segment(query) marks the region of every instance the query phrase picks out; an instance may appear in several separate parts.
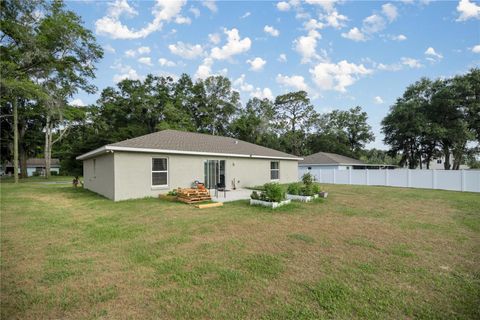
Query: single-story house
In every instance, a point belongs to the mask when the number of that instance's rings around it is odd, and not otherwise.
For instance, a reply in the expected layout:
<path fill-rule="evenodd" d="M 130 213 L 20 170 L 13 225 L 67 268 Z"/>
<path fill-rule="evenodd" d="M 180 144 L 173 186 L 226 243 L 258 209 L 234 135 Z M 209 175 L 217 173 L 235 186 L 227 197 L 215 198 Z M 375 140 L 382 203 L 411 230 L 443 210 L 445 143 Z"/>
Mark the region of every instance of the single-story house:
<path fill-rule="evenodd" d="M 337 154 L 324 152 L 317 152 L 317 153 L 304 157 L 304 159 L 299 162 L 299 168 L 303 171 L 315 169 L 335 169 L 339 170 L 360 169 L 393 169 L 397 166 L 392 165 L 380 164 L 366 164 L 360 160 Z"/>
<path fill-rule="evenodd" d="M 45 175 L 45 158 L 31 158 L 26 160 L 27 174 L 28 177 L 36 175 L 43 176 Z M 52 158 L 50 162 L 50 171 L 59 174 L 60 172 L 60 160 L 56 158 Z M 12 162 L 7 162 L 5 166 L 5 174 L 9 175 L 13 175 L 14 169 Z M 21 172 L 20 163 L 19 165 L 19 173 Z"/>
<path fill-rule="evenodd" d="M 171 130 L 164 130 L 135 138 L 107 145 L 77 157 L 77 159 L 83 161 L 84 187 L 115 201 L 155 196 L 178 187 L 191 187 L 196 180 L 205 184 L 207 188 L 212 189 L 219 185 L 224 186 L 229 190 L 262 184 L 273 181 L 284 183 L 296 182 L 298 178 L 298 162 L 301 158 L 282 152 L 229 137 Z"/>

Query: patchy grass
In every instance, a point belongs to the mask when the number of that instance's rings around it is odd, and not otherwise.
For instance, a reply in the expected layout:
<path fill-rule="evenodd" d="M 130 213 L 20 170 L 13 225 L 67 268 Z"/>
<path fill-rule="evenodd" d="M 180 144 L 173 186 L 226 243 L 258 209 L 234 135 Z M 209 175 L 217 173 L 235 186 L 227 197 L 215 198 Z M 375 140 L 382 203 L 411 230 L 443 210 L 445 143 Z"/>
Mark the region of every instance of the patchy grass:
<path fill-rule="evenodd" d="M 45 183 L 40 177 L 16 185 L 1 179 L 1 279 L 0 306 L 1 318 L 37 319 L 42 318 L 134 318 L 151 319 L 204 318 L 323 319 L 371 318 L 426 319 L 441 318 L 480 319 L 480 195 L 471 193 L 377 187 L 324 185 L 330 197 L 310 203 L 295 203 L 277 210 L 249 206 L 247 201 L 227 202 L 223 208 L 197 210 L 191 206 L 152 198 L 114 203 L 86 190 L 73 188 L 69 183 Z M 72 178 L 60 177 L 53 181 L 68 182 Z"/>

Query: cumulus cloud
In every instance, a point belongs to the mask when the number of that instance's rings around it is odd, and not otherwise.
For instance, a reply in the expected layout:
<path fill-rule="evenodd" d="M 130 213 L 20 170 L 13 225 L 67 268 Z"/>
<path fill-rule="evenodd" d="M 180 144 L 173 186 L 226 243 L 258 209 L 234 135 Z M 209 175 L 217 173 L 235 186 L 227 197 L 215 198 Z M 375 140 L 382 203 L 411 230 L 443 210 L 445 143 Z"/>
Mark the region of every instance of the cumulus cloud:
<path fill-rule="evenodd" d="M 212 33 L 214 34 L 209 34 L 208 37 L 209 37 L 209 41 L 213 43 L 213 44 L 217 44 L 220 43 L 221 39 L 220 35 L 217 33 Z"/>
<path fill-rule="evenodd" d="M 382 16 L 375 14 L 373 14 L 363 20 L 363 25 L 362 30 L 367 33 L 371 34 L 376 33 L 382 30 L 386 27 L 386 23 L 384 18 Z"/>
<path fill-rule="evenodd" d="M 115 54 L 116 52 L 115 48 L 114 48 L 109 44 L 107 44 L 103 46 L 103 49 L 107 52 Z"/>
<path fill-rule="evenodd" d="M 423 53 L 427 56 L 427 60 L 428 60 L 433 62 L 441 60 L 443 57 L 443 55 L 435 51 L 436 50 L 432 47 L 430 47 Z"/>
<path fill-rule="evenodd" d="M 280 74 L 278 74 L 276 78 L 276 82 L 283 86 L 290 88 L 292 88 L 298 91 L 302 90 L 304 91 L 308 91 L 309 89 L 308 85 L 305 82 L 305 80 L 303 76 L 296 75 L 288 76 Z"/>
<path fill-rule="evenodd" d="M 224 32 L 227 36 L 227 43 L 223 46 L 221 48 L 217 47 L 212 48 L 210 56 L 214 59 L 219 60 L 223 60 L 228 59 L 233 56 L 247 51 L 251 48 L 251 41 L 248 37 L 241 39 L 239 33 L 238 29 L 234 28 L 230 30 L 224 28 Z"/>
<path fill-rule="evenodd" d="M 322 16 L 326 23 L 325 24 L 332 27 L 336 29 L 339 29 L 345 27 L 345 22 L 348 21 L 348 17 L 344 15 L 340 14 L 336 11 L 334 11 L 326 15 Z"/>
<path fill-rule="evenodd" d="M 262 70 L 264 66 L 264 65 L 268 62 L 263 59 L 259 57 L 257 57 L 252 60 L 250 60 L 250 59 L 246 61 L 249 65 L 250 63 L 250 70 L 254 71 L 258 71 Z"/>
<path fill-rule="evenodd" d="M 118 73 L 114 75 L 113 80 L 116 83 L 126 79 L 135 80 L 143 79 L 142 78 L 137 72 L 135 69 L 128 65 L 122 65 L 121 63 L 117 63 L 110 67 L 118 71 Z"/>
<path fill-rule="evenodd" d="M 251 96 L 260 99 L 266 99 L 273 100 L 274 98 L 273 94 L 270 88 L 266 87 L 262 89 L 260 88 L 256 88 L 251 94 Z"/>
<path fill-rule="evenodd" d="M 313 59 L 318 57 L 316 52 L 317 40 L 321 38 L 321 34 L 314 30 L 310 30 L 306 36 L 302 36 L 298 38 L 294 41 L 295 50 L 302 56 L 301 63 L 308 63 Z"/>
<path fill-rule="evenodd" d="M 472 49 L 471 51 L 474 53 L 480 53 L 480 43 L 479 45 L 475 45 Z"/>
<path fill-rule="evenodd" d="M 391 39 L 397 41 L 403 41 L 407 40 L 407 37 L 405 35 L 401 34 L 397 35 L 391 36 Z"/>
<path fill-rule="evenodd" d="M 355 27 L 351 29 L 346 33 L 342 33 L 341 36 L 348 39 L 355 41 L 366 41 L 366 38 L 364 34 L 356 27 Z"/>
<path fill-rule="evenodd" d="M 138 55 L 149 54 L 151 51 L 150 47 L 146 46 L 142 46 L 135 49 L 130 49 L 126 51 L 125 50 L 125 55 L 132 58 Z"/>
<path fill-rule="evenodd" d="M 274 37 L 278 37 L 280 33 L 279 32 L 279 31 L 272 26 L 266 25 L 265 24 L 264 31 L 265 32 L 269 34 Z"/>
<path fill-rule="evenodd" d="M 199 57 L 203 55 L 204 52 L 202 46 L 199 44 L 194 45 L 192 44 L 184 43 L 180 41 L 179 41 L 175 44 L 170 44 L 168 47 L 171 53 L 179 56 L 185 59 L 194 59 Z"/>
<path fill-rule="evenodd" d="M 456 8 L 459 13 L 459 18 L 458 16 L 457 21 L 465 21 L 471 19 L 480 19 L 480 6 L 469 0 L 460 0 Z"/>
<path fill-rule="evenodd" d="M 284 1 L 280 1 L 282 2 L 278 2 L 276 6 L 279 11 L 289 11 L 291 7 L 289 3 Z"/>
<path fill-rule="evenodd" d="M 79 107 L 83 107 L 87 105 L 79 98 L 77 98 L 70 101 L 69 105 L 70 104 L 72 106 Z"/>
<path fill-rule="evenodd" d="M 407 68 L 417 69 L 423 67 L 423 66 L 419 60 L 417 59 L 406 57 L 402 57 L 399 62 L 390 64 L 386 64 L 380 63 L 376 66 L 378 70 L 387 71 L 399 71 L 404 69 Z"/>
<path fill-rule="evenodd" d="M 203 2 L 202 0 L 202 5 L 209 9 L 211 12 L 215 13 L 219 10 L 218 9 L 214 0 L 204 0 Z"/>
<path fill-rule="evenodd" d="M 140 57 L 138 60 L 138 62 L 149 66 L 152 66 L 151 58 L 149 57 Z"/>
<path fill-rule="evenodd" d="M 213 60 L 210 58 L 208 57 L 204 59 L 201 65 L 199 65 L 195 74 L 195 77 L 196 79 L 200 78 L 204 79 L 208 77 L 212 74 L 212 70 Z"/>
<path fill-rule="evenodd" d="M 190 7 L 189 11 L 193 14 L 195 18 L 198 18 L 200 15 L 200 10 L 198 8 L 191 6 L 193 7 Z"/>
<path fill-rule="evenodd" d="M 287 58 L 286 54 L 282 53 L 281 53 L 278 58 L 277 60 L 280 62 L 285 63 L 283 62 L 287 62 Z"/>
<path fill-rule="evenodd" d="M 309 70 L 316 85 L 323 90 L 335 90 L 341 92 L 346 92 L 347 87 L 353 84 L 362 77 L 372 73 L 372 70 L 367 68 L 362 64 L 359 65 L 343 60 L 337 63 L 320 63 Z"/>
<path fill-rule="evenodd" d="M 159 58 L 158 61 L 160 65 L 161 66 L 168 67 L 172 67 L 176 66 L 176 63 L 167 59 L 163 58 Z"/>
<path fill-rule="evenodd" d="M 386 16 L 389 21 L 389 22 L 393 22 L 398 17 L 398 13 L 397 9 L 393 4 L 389 3 L 382 5 L 382 13 Z"/>
<path fill-rule="evenodd" d="M 304 26 L 307 31 L 313 30 L 320 29 L 321 29 L 325 26 L 324 25 L 323 23 L 318 21 L 315 19 L 311 19 L 304 23 Z"/>
<path fill-rule="evenodd" d="M 256 87 L 256 88 L 252 85 L 248 83 L 247 84 L 246 78 L 244 73 L 240 77 L 235 80 L 234 79 L 233 85 L 241 91 L 244 92 L 249 93 L 251 97 L 255 97 L 261 99 L 265 99 L 273 100 L 273 95 L 271 89 L 267 87 L 262 89 L 263 88 Z"/>
<path fill-rule="evenodd" d="M 405 57 L 403 57 L 402 56 L 401 61 L 402 64 L 411 68 L 420 68 L 423 66 L 420 62 L 419 60 L 411 58 Z"/>
<path fill-rule="evenodd" d="M 375 98 L 374 96 L 374 103 L 377 104 L 383 104 L 384 102 L 384 101 L 380 96 L 376 96 Z"/>
<path fill-rule="evenodd" d="M 327 12 L 332 12 L 334 9 L 335 3 L 339 1 L 337 0 L 306 0 L 306 3 L 313 5 L 317 5 L 321 7 Z"/>
<path fill-rule="evenodd" d="M 177 23 L 186 23 L 188 19 L 181 16 L 180 13 L 182 8 L 185 4 L 186 0 L 171 1 L 169 0 L 157 0 L 152 10 L 154 18 L 148 25 L 138 30 L 134 30 L 123 24 L 119 19 L 123 16 L 133 16 L 138 15 L 138 12 L 128 4 L 127 0 L 116 0 L 110 4 L 106 15 L 95 22 L 95 26 L 97 34 L 107 36 L 114 39 L 133 39 L 144 38 L 154 32 L 159 30 L 163 27 L 163 23 L 174 21 Z"/>

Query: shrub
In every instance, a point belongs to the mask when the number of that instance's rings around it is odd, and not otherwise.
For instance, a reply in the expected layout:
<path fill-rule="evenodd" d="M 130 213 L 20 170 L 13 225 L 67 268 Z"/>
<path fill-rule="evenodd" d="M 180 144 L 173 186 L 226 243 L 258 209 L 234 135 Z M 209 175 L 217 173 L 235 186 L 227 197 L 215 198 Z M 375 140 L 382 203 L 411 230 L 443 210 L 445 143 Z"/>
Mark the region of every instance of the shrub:
<path fill-rule="evenodd" d="M 314 194 L 319 194 L 321 190 L 320 189 L 320 185 L 315 183 L 312 186 L 313 195 Z"/>
<path fill-rule="evenodd" d="M 32 176 L 36 177 L 40 176 L 40 172 L 36 171 L 35 170 L 32 174 Z"/>
<path fill-rule="evenodd" d="M 166 194 L 169 196 L 177 196 L 177 190 L 175 189 L 171 190 Z"/>
<path fill-rule="evenodd" d="M 287 193 L 293 195 L 299 195 L 301 190 L 301 187 L 299 183 L 292 183 L 290 184 L 289 184 L 287 189 Z"/>
<path fill-rule="evenodd" d="M 301 195 L 306 196 L 312 196 L 314 194 L 313 190 L 313 186 L 310 184 L 305 184 L 301 189 Z"/>
<path fill-rule="evenodd" d="M 313 183 L 314 178 L 312 174 L 310 173 L 305 173 L 302 177 L 302 181 L 304 185 L 312 185 Z"/>
<path fill-rule="evenodd" d="M 279 202 L 283 200 L 285 200 L 285 192 L 282 188 L 278 183 L 266 183 L 264 186 L 264 191 L 266 198 L 270 201 L 275 202 Z"/>
<path fill-rule="evenodd" d="M 260 197 L 258 193 L 256 192 L 258 191 L 253 191 L 250 196 L 251 199 L 256 200 L 260 199 Z"/>
<path fill-rule="evenodd" d="M 58 176 L 58 172 L 56 171 L 50 171 L 51 176 Z"/>

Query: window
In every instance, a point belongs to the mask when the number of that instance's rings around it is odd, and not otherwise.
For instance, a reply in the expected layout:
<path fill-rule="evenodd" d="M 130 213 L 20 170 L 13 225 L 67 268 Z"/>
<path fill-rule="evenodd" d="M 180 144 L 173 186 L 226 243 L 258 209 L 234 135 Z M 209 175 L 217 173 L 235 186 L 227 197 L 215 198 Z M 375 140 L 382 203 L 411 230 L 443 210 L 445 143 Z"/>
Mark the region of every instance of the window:
<path fill-rule="evenodd" d="M 152 158 L 152 186 L 167 186 L 168 184 L 168 165 L 167 158 Z"/>
<path fill-rule="evenodd" d="M 271 161 L 270 172 L 271 170 L 271 180 L 279 180 L 279 171 L 280 173 L 279 165 L 279 161 Z"/>
<path fill-rule="evenodd" d="M 440 160 L 439 158 L 437 161 L 437 164 L 441 164 L 442 162 L 441 158 Z"/>

